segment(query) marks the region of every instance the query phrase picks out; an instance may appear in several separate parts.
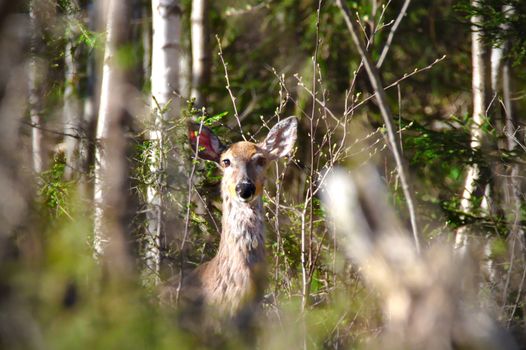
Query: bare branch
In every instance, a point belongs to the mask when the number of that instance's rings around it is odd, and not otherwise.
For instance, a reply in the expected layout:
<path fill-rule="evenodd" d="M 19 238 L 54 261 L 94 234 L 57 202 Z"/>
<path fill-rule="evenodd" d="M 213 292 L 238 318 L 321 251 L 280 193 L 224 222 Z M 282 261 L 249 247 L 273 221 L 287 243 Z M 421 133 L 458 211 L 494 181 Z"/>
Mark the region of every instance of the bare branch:
<path fill-rule="evenodd" d="M 405 0 L 405 1 L 392 27 L 385 44 L 380 55 L 380 57 L 376 65 L 377 69 L 381 67 L 386 57 L 389 50 L 396 31 L 407 11 L 407 9 L 411 1 L 412 0 Z"/>
<path fill-rule="evenodd" d="M 216 39 L 218 44 L 218 54 L 221 60 L 222 64 L 224 68 L 226 84 L 225 88 L 226 88 L 228 92 L 231 99 L 234 111 L 234 115 L 238 125 L 240 132 L 241 135 L 244 140 L 247 141 L 242 129 L 238 111 L 236 105 L 236 98 L 233 93 L 230 87 L 230 82 L 228 72 L 227 65 L 225 62 L 223 57 L 222 46 L 218 35 L 216 35 Z"/>
<path fill-rule="evenodd" d="M 377 68 L 373 64 L 371 59 L 361 39 L 360 39 L 356 25 L 351 18 L 350 12 L 346 4 L 341 0 L 337 0 L 336 2 L 342 13 L 348 29 L 362 59 L 375 93 L 386 128 L 388 141 L 395 160 L 403 191 L 406 199 L 412 227 L 414 241 L 416 246 L 417 252 L 420 252 L 419 234 L 416 219 L 413 195 L 410 186 L 405 163 L 400 151 L 396 133 L 393 124 L 394 119 L 388 103 L 386 94 L 382 85 Z"/>

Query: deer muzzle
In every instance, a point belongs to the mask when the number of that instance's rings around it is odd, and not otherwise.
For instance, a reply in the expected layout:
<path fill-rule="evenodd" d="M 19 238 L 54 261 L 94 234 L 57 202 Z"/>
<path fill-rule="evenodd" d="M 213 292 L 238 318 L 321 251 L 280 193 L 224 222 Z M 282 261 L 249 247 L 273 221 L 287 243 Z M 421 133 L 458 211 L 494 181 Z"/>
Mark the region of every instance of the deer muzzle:
<path fill-rule="evenodd" d="M 247 202 L 251 200 L 255 194 L 256 190 L 256 186 L 252 182 L 248 180 L 249 181 L 243 181 L 237 184 L 236 187 L 236 192 L 238 196 L 242 201 Z"/>

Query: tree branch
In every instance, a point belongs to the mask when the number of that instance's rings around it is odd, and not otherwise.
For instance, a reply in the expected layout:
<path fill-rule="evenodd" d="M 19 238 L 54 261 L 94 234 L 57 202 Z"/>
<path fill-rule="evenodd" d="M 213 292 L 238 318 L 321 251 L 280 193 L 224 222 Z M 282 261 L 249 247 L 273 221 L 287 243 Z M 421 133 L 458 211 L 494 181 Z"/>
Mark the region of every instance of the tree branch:
<path fill-rule="evenodd" d="M 243 132 L 239 115 L 236 105 L 236 98 L 233 93 L 231 89 L 229 77 L 228 72 L 227 63 L 224 61 L 222 47 L 220 39 L 218 35 L 216 35 L 216 40 L 218 44 L 218 54 L 219 56 L 224 69 L 226 85 L 225 87 L 227 90 L 231 99 L 234 111 L 234 116 L 237 122 L 240 132 L 241 135 L 244 141 L 248 141 L 247 140 Z"/>
<path fill-rule="evenodd" d="M 411 1 L 412 0 L 405 0 L 405 1 L 391 29 L 386 42 L 384 46 L 380 55 L 380 57 L 376 65 L 377 69 L 381 67 L 386 57 L 389 50 L 396 31 L 407 11 L 407 9 Z"/>
<path fill-rule="evenodd" d="M 355 22 L 351 18 L 351 13 L 343 0 L 336 0 L 336 4 L 340 9 L 352 38 L 356 46 L 364 64 L 372 86 L 376 94 L 376 98 L 386 127 L 387 133 L 388 143 L 395 159 L 400 180 L 407 204 L 410 217 L 414 240 L 417 252 L 420 252 L 419 234 L 416 219 L 413 195 L 410 186 L 408 176 L 406 169 L 405 161 L 401 155 L 399 144 L 397 141 L 397 135 L 394 129 L 393 122 L 394 118 L 388 104 L 387 97 L 381 82 L 378 70 L 372 61 L 363 43 L 358 34 Z"/>

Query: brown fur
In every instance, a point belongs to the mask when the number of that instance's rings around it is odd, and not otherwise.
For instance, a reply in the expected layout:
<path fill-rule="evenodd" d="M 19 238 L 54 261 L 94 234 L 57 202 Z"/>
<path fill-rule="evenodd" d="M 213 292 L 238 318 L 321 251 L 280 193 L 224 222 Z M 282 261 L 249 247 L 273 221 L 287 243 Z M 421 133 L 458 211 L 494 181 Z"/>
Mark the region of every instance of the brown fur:
<path fill-rule="evenodd" d="M 181 299 L 213 308 L 219 313 L 233 316 L 245 309 L 254 307 L 262 297 L 266 282 L 266 268 L 264 238 L 264 228 L 263 205 L 261 196 L 267 162 L 262 167 L 253 156 L 267 157 L 267 153 L 255 144 L 248 142 L 239 142 L 234 144 L 221 155 L 221 161 L 228 158 L 232 164 L 226 168 L 222 167 L 224 175 L 221 185 L 223 204 L 222 234 L 218 252 L 214 258 L 198 267 L 184 279 L 182 284 Z M 236 198 L 235 185 L 245 178 L 251 179 L 256 184 L 256 193 L 254 198 L 251 202 L 245 203 L 241 202 Z M 174 301 L 178 283 L 172 281 L 171 285 L 160 295 L 164 302 L 170 303 Z"/>
<path fill-rule="evenodd" d="M 189 137 L 191 145 L 201 158 L 218 162 L 223 172 L 221 187 L 223 205 L 222 234 L 218 252 L 213 259 L 197 268 L 181 282 L 181 299 L 189 305 L 198 306 L 189 313 L 196 314 L 205 309 L 210 314 L 226 315 L 237 320 L 238 324 L 245 327 L 262 297 L 266 283 L 266 263 L 264 239 L 264 223 L 262 194 L 266 168 L 269 162 L 289 154 L 296 140 L 297 120 L 293 116 L 281 121 L 272 128 L 264 141 L 259 144 L 244 141 L 235 143 L 226 149 L 207 127 L 193 125 L 189 125 Z M 166 303 L 173 303 L 179 282 L 173 280 L 161 294 L 161 300 Z M 254 189 L 247 198 L 241 198 L 236 188 L 238 184 L 245 186 L 249 182 Z M 197 130 L 200 130 L 199 139 L 205 142 L 198 144 Z"/>
<path fill-rule="evenodd" d="M 262 203 L 261 198 L 256 199 L 253 203 L 239 205 L 227 197 L 223 206 L 223 231 L 218 253 L 213 259 L 197 268 L 188 278 L 189 281 L 197 282 L 201 287 L 201 296 L 205 305 L 212 305 L 220 312 L 233 316 L 248 304 L 258 301 L 262 295 L 265 284 L 265 256 L 263 226 Z"/>

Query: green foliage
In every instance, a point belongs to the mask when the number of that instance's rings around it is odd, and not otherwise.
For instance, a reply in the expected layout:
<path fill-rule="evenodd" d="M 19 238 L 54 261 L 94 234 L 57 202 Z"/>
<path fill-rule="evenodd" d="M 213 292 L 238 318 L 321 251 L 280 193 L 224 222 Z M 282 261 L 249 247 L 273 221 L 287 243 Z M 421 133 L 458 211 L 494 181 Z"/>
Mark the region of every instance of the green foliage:
<path fill-rule="evenodd" d="M 209 126 L 210 127 L 223 120 L 223 118 L 227 116 L 228 114 L 228 112 L 224 112 L 211 116 L 208 117 L 204 116 L 198 118 L 197 122 L 203 122 L 203 125 Z"/>
<path fill-rule="evenodd" d="M 485 0 L 479 1 L 476 7 L 464 0 L 457 5 L 458 12 L 463 13 L 468 21 L 473 15 L 481 16 L 482 20 L 479 28 L 484 34 L 483 38 L 488 45 L 499 47 L 505 47 L 507 56 L 513 61 L 516 66 L 523 62 L 526 57 L 526 2 L 519 0 Z"/>
<path fill-rule="evenodd" d="M 92 248 L 86 243 L 91 240 L 92 227 L 90 217 L 83 213 L 84 207 L 80 201 L 68 200 L 69 216 L 62 216 L 42 234 L 47 238 L 40 247 L 41 253 L 39 265 L 20 265 L 12 276 L 12 286 L 25 292 L 20 297 L 31 302 L 31 317 L 26 321 L 38 323 L 41 334 L 39 341 L 54 349 L 88 349 L 97 348 L 114 349 L 124 347 L 128 349 L 169 349 L 175 346 L 182 349 L 193 348 L 193 341 L 179 331 L 174 321 L 175 315 L 161 308 L 154 302 L 155 298 L 137 283 L 122 281 L 110 285 L 106 284 L 102 265 L 92 258 Z"/>
<path fill-rule="evenodd" d="M 131 69 L 137 66 L 139 57 L 137 53 L 137 46 L 133 44 L 128 44 L 130 45 L 125 45 L 120 47 L 116 54 L 115 58 L 122 69 L 127 70 Z"/>
<path fill-rule="evenodd" d="M 470 214 L 459 210 L 460 204 L 459 193 L 462 193 L 464 184 L 464 168 L 477 163 L 483 173 L 478 183 L 482 184 L 490 178 L 489 167 L 499 160 L 485 149 L 471 149 L 470 144 L 470 128 L 472 122 L 470 118 L 459 118 L 452 116 L 439 131 L 414 121 L 401 120 L 405 130 L 403 138 L 403 147 L 406 155 L 410 160 L 412 169 L 416 172 L 421 190 L 419 194 L 421 200 L 441 209 L 446 221 L 452 230 L 465 225 L 474 225 L 480 228 L 493 230 L 501 234 L 505 234 L 508 228 L 504 225 L 503 218 L 496 216 L 490 219 L 479 209 L 483 196 L 472 196 L 472 205 L 474 209 Z M 495 143 L 496 131 L 487 119 L 482 127 L 485 143 Z M 432 222 L 441 219 L 431 209 L 421 213 L 421 216 Z M 402 202 L 404 197 L 398 197 Z"/>
<path fill-rule="evenodd" d="M 66 165 L 63 155 L 56 155 L 50 168 L 50 169 L 42 173 L 40 177 L 41 185 L 39 189 L 39 197 L 43 206 L 52 217 L 58 217 L 64 215 L 69 216 L 67 206 L 67 202 L 71 193 L 71 185 L 73 184 L 64 181 L 64 176 Z"/>
<path fill-rule="evenodd" d="M 470 146 L 470 136 L 468 128 L 458 128 L 451 125 L 447 126 L 440 131 L 434 130 L 415 121 L 403 121 L 402 125 L 406 130 L 403 137 L 404 146 L 404 150 L 409 153 L 411 164 L 416 168 L 419 173 L 419 177 L 427 180 L 431 183 L 448 183 L 456 191 L 461 184 L 460 172 L 466 165 L 471 164 L 475 161 L 475 152 Z M 454 116 L 452 122 L 459 121 Z"/>
<path fill-rule="evenodd" d="M 77 13 L 79 10 L 77 2 L 74 0 L 58 0 L 57 3 L 57 8 L 66 14 L 70 14 Z"/>
<path fill-rule="evenodd" d="M 78 37 L 76 41 L 78 44 L 82 44 L 91 50 L 96 48 L 101 49 L 104 41 L 104 35 L 105 34 L 91 31 L 82 23 L 76 23 L 73 24 L 77 26 L 79 32 Z"/>

